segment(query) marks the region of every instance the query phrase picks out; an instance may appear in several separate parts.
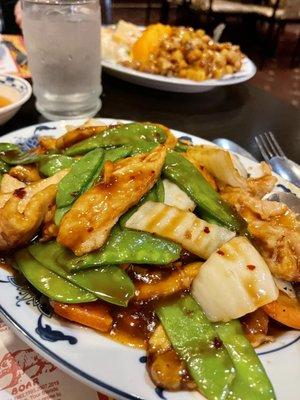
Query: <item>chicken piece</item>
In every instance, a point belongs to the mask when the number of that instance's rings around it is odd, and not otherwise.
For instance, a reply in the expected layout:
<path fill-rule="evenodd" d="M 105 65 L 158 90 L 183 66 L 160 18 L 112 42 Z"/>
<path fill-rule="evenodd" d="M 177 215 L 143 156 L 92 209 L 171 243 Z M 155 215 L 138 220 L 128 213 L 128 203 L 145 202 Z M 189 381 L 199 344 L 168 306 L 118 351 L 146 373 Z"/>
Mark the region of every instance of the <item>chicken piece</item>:
<path fill-rule="evenodd" d="M 267 223 L 258 221 L 249 225 L 249 231 L 254 237 L 254 242 L 268 265 L 272 273 L 276 278 L 280 278 L 290 282 L 300 282 L 300 230 L 295 231 L 291 231 L 287 228 L 276 226 L 276 223 L 272 222 Z"/>
<path fill-rule="evenodd" d="M 49 208 L 54 204 L 57 190 L 57 184 L 69 170 L 63 170 L 49 178 L 40 181 L 24 187 L 19 188 L 10 193 L 4 194 L 0 196 L 0 251 L 6 252 L 11 250 L 16 247 L 26 244 L 35 234 L 42 222 Z"/>
<path fill-rule="evenodd" d="M 262 308 L 260 308 L 245 316 L 241 320 L 244 332 L 248 340 L 249 340 L 253 347 L 257 347 L 266 342 L 270 342 L 274 340 L 273 336 L 268 336 L 268 331 L 269 319 L 268 315 L 264 312 Z"/>
<path fill-rule="evenodd" d="M 4 174 L 1 181 L 0 188 L 0 192 L 4 194 L 11 193 L 18 189 L 23 188 L 26 186 L 24 183 L 13 177 L 8 174 Z M 1 205 L 0 207 L 1 209 Z"/>
<path fill-rule="evenodd" d="M 38 170 L 35 165 L 18 165 L 16 166 L 11 168 L 9 172 L 9 175 L 27 184 L 33 182 L 35 182 L 41 180 L 41 176 L 39 174 Z"/>
<path fill-rule="evenodd" d="M 288 210 L 287 205 L 278 202 L 265 200 L 260 200 L 260 199 L 250 195 L 248 192 L 238 188 L 230 188 L 228 187 L 221 192 L 223 199 L 235 207 L 238 212 L 244 217 L 245 209 L 250 210 L 253 214 L 257 214 L 261 218 L 264 220 L 272 220 L 274 217 L 285 214 Z"/>
<path fill-rule="evenodd" d="M 264 163 L 266 162 L 261 162 L 261 167 L 263 174 L 261 177 L 257 178 L 251 178 L 247 179 L 247 184 L 249 192 L 250 190 L 251 195 L 261 198 L 268 193 L 270 193 L 273 189 L 277 181 L 277 179 L 272 173 L 271 169 L 268 164 Z"/>
<path fill-rule="evenodd" d="M 101 247 L 107 239 L 111 229 L 115 224 L 121 215 L 134 205 L 137 204 L 141 197 L 151 189 L 160 175 L 165 158 L 166 150 L 164 146 L 159 146 L 151 152 L 147 154 L 141 154 L 118 161 L 113 165 L 113 169 L 110 175 L 105 174 L 105 181 L 99 183 L 90 189 L 77 199 L 71 209 L 63 218 L 60 225 L 57 241 L 63 245 L 69 248 L 78 256 L 88 253 Z"/>
<path fill-rule="evenodd" d="M 56 139 L 56 148 L 59 149 L 63 149 L 92 136 L 99 133 L 104 130 L 108 127 L 104 125 L 102 126 L 81 126 L 70 131 L 69 131 L 60 137 Z"/>
<path fill-rule="evenodd" d="M 49 150 L 55 150 L 56 148 L 56 138 L 48 136 L 41 136 L 39 139 L 39 146 L 37 149 L 39 154 L 42 153 L 43 153 Z"/>
<path fill-rule="evenodd" d="M 51 185 L 33 195 L 30 201 L 26 206 L 23 212 L 18 212 L 18 206 L 20 201 L 19 194 L 23 193 L 27 189 L 18 189 L 18 191 L 22 190 L 22 192 L 15 192 L 0 211 L 0 252 L 6 252 L 23 245 L 32 239 L 44 218 L 49 206 L 54 203 L 57 190 L 57 185 Z"/>
<path fill-rule="evenodd" d="M 296 216 L 285 204 L 266 200 L 261 200 L 251 194 L 249 190 L 245 191 L 235 188 L 227 187 L 221 191 L 222 197 L 236 209 L 239 213 L 248 223 L 248 229 L 252 236 L 255 245 L 267 263 L 272 273 L 275 277 L 283 279 L 290 282 L 293 281 L 300 282 L 300 229 Z M 251 190 L 260 196 L 264 194 L 265 190 L 270 187 L 270 182 L 263 181 L 263 189 L 257 182 Z"/>
<path fill-rule="evenodd" d="M 165 147 L 169 150 L 173 149 L 176 145 L 177 141 L 177 139 L 168 128 L 163 125 L 160 125 L 160 126 L 164 131 L 164 132 L 166 135 L 166 140 L 164 144 Z"/>
<path fill-rule="evenodd" d="M 187 390 L 192 390 L 196 389 L 196 385 L 189 375 L 184 363 L 180 359 L 172 348 L 171 344 L 168 339 L 162 326 L 160 324 L 150 337 L 147 352 L 147 367 L 149 374 L 155 385 L 161 388 L 172 391 Z"/>
<path fill-rule="evenodd" d="M 7 174 L 4 174 L 2 180 L 1 179 L 0 194 L 0 209 L 4 207 L 4 206 L 11 197 L 14 191 L 23 188 L 27 186 L 22 182 L 21 182 Z"/>
<path fill-rule="evenodd" d="M 51 185 L 57 185 L 60 181 L 69 171 L 68 169 L 65 169 L 58 172 L 49 178 L 43 179 L 35 183 L 33 183 L 27 186 L 26 189 L 23 189 L 23 192 L 18 193 L 17 196 L 19 197 L 18 210 L 19 213 L 23 213 L 26 207 L 33 197 L 36 194 Z M 21 188 L 20 191 L 22 190 Z"/>
<path fill-rule="evenodd" d="M 58 233 L 58 227 L 55 223 L 54 220 L 56 208 L 56 205 L 52 205 L 48 210 L 45 215 L 42 225 L 42 236 L 40 239 L 41 242 L 45 242 L 51 240 L 51 239 L 56 237 Z"/>
<path fill-rule="evenodd" d="M 201 262 L 196 262 L 185 266 L 177 270 L 171 272 L 169 276 L 157 282 L 149 283 L 139 283 L 139 282 L 135 284 L 136 290 L 136 295 L 135 300 L 140 301 L 152 300 L 153 299 L 165 297 L 185 290 L 190 288 L 193 280 L 197 275 L 202 264 Z"/>

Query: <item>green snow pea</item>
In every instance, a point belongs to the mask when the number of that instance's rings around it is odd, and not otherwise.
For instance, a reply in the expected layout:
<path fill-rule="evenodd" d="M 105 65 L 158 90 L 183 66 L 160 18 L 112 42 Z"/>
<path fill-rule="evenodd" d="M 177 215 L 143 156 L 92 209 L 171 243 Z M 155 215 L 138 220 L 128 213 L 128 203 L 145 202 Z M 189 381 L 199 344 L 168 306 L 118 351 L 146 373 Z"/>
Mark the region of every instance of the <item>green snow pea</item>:
<path fill-rule="evenodd" d="M 104 157 L 104 151 L 101 149 L 95 149 L 84 156 L 72 166 L 68 174 L 59 182 L 56 200 L 57 210 L 55 216 L 55 223 L 58 225 L 61 219 L 63 213 L 61 209 L 67 209 L 64 211 L 68 211 L 68 207 L 70 207 L 81 194 L 91 186 L 95 179 L 99 174 L 99 167 L 102 166 L 102 162 Z"/>
<path fill-rule="evenodd" d="M 155 201 L 163 203 L 165 199 L 165 195 L 164 186 L 162 180 L 158 180 L 155 186 L 156 190 L 157 200 Z"/>
<path fill-rule="evenodd" d="M 26 152 L 22 152 L 18 150 L 19 151 L 12 151 L 8 152 L 3 155 L 0 155 L 0 159 L 1 159 L 10 165 L 24 165 L 38 162 L 39 161 L 45 157 L 43 156 L 45 155 Z"/>
<path fill-rule="evenodd" d="M 0 158 L 0 174 L 3 174 L 8 172 L 10 168 L 8 164 L 2 160 Z"/>
<path fill-rule="evenodd" d="M 152 151 L 153 149 L 159 145 L 159 143 L 155 142 L 149 142 L 141 140 L 136 140 L 131 142 L 132 149 L 132 156 L 143 153 L 147 153 Z"/>
<path fill-rule="evenodd" d="M 91 293 L 78 287 L 59 276 L 55 273 L 51 272 L 31 256 L 27 249 L 23 249 L 15 252 L 15 260 L 20 271 L 31 284 L 39 291 L 51 299 L 54 300 L 65 303 L 77 303 L 90 302 L 98 299 Z"/>
<path fill-rule="evenodd" d="M 113 264 L 135 263 L 138 264 L 159 264 L 157 265 L 168 264 L 176 260 L 180 257 L 181 249 L 179 245 L 167 240 L 155 237 L 148 233 L 125 229 L 121 229 L 116 225 L 111 232 L 107 242 L 100 250 L 78 257 L 74 256 L 72 252 L 66 252 L 56 259 L 62 267 L 68 271 L 74 271 L 97 266 L 103 266 Z"/>
<path fill-rule="evenodd" d="M 182 152 L 186 152 L 190 146 L 190 145 L 179 139 L 178 140 L 174 149 L 176 151 L 180 153 Z"/>
<path fill-rule="evenodd" d="M 67 213 L 76 199 L 78 197 L 85 191 L 89 189 L 98 179 L 106 161 L 114 162 L 130 155 L 132 150 L 130 146 L 120 146 L 122 147 L 104 150 L 100 149 L 96 149 L 90 152 L 80 159 L 77 163 L 79 166 L 75 168 L 75 166 L 65 178 L 60 182 L 56 199 L 56 203 L 60 192 L 61 205 L 63 204 L 63 200 L 67 194 L 68 196 L 68 201 L 66 201 L 66 205 L 58 206 L 55 215 L 55 223 L 58 225 L 65 213 Z M 68 192 L 66 192 L 66 185 L 68 188 Z M 80 185 L 82 189 L 78 189 Z M 75 178 L 80 175 L 80 178 Z M 71 176 L 68 175 L 72 172 Z M 95 167 L 93 171 L 93 166 Z"/>
<path fill-rule="evenodd" d="M 202 310 L 192 296 L 188 295 L 159 306 L 156 311 L 169 339 L 173 346 L 176 352 L 185 363 L 190 374 L 194 380 L 200 391 L 208 400 L 224 400 L 228 394 L 233 380 L 235 376 L 235 371 L 230 357 L 226 349 L 221 343 L 214 327 L 207 318 Z"/>
<path fill-rule="evenodd" d="M 261 363 L 252 346 L 243 334 L 242 328 L 238 320 L 233 320 L 227 323 L 215 324 L 216 330 L 225 347 L 230 355 L 236 370 L 236 376 L 232 384 L 230 392 L 227 398 L 229 400 L 238 400 L 242 399 L 253 400 L 275 400 L 276 398 L 273 388 L 267 375 Z"/>
<path fill-rule="evenodd" d="M 28 247 L 28 249 L 31 255 L 46 268 L 81 288 L 86 290 L 98 298 L 116 305 L 123 306 L 127 306 L 129 300 L 133 297 L 135 290 L 133 283 L 125 272 L 115 265 L 105 265 L 107 266 L 73 273 L 67 272 L 65 270 L 57 261 L 58 257 L 65 252 L 65 248 L 56 242 L 54 241 L 43 244 L 41 243 L 36 243 Z"/>
<path fill-rule="evenodd" d="M 104 160 L 103 164 L 107 161 L 115 162 L 126 157 L 131 156 L 132 152 L 132 147 L 130 146 L 124 145 L 124 146 L 113 148 L 109 148 L 105 150 L 104 156 Z"/>
<path fill-rule="evenodd" d="M 175 183 L 193 199 L 200 210 L 205 212 L 209 216 L 221 225 L 226 226 L 228 229 L 236 231 L 241 234 L 245 234 L 247 231 L 247 224 L 221 197 L 209 184 L 193 164 L 177 152 L 172 151 L 167 154 L 163 172 L 166 177 Z"/>
<path fill-rule="evenodd" d="M 49 177 L 61 170 L 72 167 L 77 161 L 76 159 L 64 155 L 58 154 L 52 154 L 41 159 L 38 164 L 39 171 L 43 176 L 48 177 Z"/>
<path fill-rule="evenodd" d="M 19 152 L 20 152 L 20 149 L 18 145 L 11 143 L 0 143 L 0 153 L 5 153 L 10 151 Z"/>
<path fill-rule="evenodd" d="M 150 123 L 131 123 L 127 124 L 109 127 L 100 133 L 84 140 L 71 146 L 65 150 L 65 154 L 71 156 L 84 154 L 87 152 L 100 147 L 106 147 L 126 145 L 130 145 L 133 143 L 139 143 L 142 141 L 158 143 L 164 143 L 166 139 L 166 135 L 161 126 Z"/>

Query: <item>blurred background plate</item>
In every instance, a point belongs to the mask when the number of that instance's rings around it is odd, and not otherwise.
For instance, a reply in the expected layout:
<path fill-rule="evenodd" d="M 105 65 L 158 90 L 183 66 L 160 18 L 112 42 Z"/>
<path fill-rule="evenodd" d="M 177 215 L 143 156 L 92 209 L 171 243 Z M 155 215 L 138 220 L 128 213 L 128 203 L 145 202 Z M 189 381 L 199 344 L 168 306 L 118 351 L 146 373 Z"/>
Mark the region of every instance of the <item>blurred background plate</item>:
<path fill-rule="evenodd" d="M 141 72 L 130 68 L 125 67 L 114 62 L 103 60 L 102 65 L 104 70 L 111 75 L 126 81 L 140 85 L 157 89 L 174 92 L 189 93 L 197 93 L 209 91 L 217 87 L 237 84 L 251 79 L 256 74 L 256 66 L 249 58 L 245 57 L 243 61 L 243 65 L 241 71 L 230 75 L 226 75 L 220 79 L 213 79 L 202 81 L 200 82 L 181 78 L 169 77 L 158 75 Z"/>

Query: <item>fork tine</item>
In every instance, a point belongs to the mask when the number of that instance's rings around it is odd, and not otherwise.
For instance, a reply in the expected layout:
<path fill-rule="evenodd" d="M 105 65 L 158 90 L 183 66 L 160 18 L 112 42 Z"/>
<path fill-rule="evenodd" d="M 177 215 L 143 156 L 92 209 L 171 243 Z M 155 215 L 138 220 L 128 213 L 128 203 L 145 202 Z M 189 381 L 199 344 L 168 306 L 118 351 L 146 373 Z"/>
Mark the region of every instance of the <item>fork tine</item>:
<path fill-rule="evenodd" d="M 266 133 L 260 135 L 262 143 L 263 143 L 265 150 L 268 154 L 269 159 L 273 157 L 276 154 L 274 153 L 267 136 L 266 137 Z"/>
<path fill-rule="evenodd" d="M 286 157 L 282 149 L 274 136 L 272 132 L 268 132 L 269 141 L 272 148 L 275 153 L 275 155 L 281 156 L 282 157 Z"/>
<path fill-rule="evenodd" d="M 277 154 L 277 150 L 273 143 L 272 137 L 270 136 L 270 132 L 265 132 L 264 131 L 263 136 L 266 142 L 271 150 L 272 154 L 272 156 L 276 156 Z"/>
<path fill-rule="evenodd" d="M 270 157 L 266 151 L 264 144 L 262 140 L 262 136 L 260 135 L 255 137 L 255 140 L 261 153 L 263 157 L 266 162 L 269 162 Z"/>

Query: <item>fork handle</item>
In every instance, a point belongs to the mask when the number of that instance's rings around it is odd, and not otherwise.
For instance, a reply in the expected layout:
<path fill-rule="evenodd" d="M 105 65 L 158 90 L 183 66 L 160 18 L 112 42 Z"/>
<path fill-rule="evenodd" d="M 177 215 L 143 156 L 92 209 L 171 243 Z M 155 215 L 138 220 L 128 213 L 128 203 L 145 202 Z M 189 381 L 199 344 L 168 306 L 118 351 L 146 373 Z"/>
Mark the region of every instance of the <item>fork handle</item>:
<path fill-rule="evenodd" d="M 274 171 L 275 172 L 283 178 L 288 181 L 299 187 L 300 187 L 300 166 L 291 160 L 288 159 L 284 157 L 277 157 L 277 156 L 272 158 L 269 162 L 271 166 Z"/>

